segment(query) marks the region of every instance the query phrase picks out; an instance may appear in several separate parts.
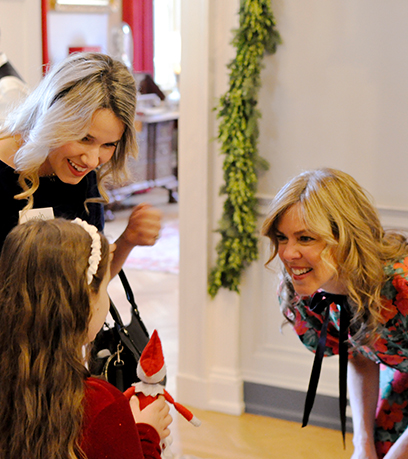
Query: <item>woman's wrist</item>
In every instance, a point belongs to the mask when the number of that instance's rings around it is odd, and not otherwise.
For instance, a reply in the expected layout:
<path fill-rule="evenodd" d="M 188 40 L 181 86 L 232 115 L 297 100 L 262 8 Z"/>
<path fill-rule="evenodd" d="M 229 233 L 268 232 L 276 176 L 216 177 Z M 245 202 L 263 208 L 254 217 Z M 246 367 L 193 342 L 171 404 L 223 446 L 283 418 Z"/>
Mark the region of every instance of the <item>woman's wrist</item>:
<path fill-rule="evenodd" d="M 131 250 L 136 246 L 133 242 L 130 234 L 131 232 L 126 228 L 116 241 L 116 245 L 121 247 L 122 250 Z"/>
<path fill-rule="evenodd" d="M 373 434 L 369 435 L 367 431 L 362 431 L 364 432 L 359 431 L 361 432 L 355 432 L 353 436 L 353 443 L 355 451 L 362 451 L 366 452 L 375 451 L 375 447 L 374 436 Z"/>

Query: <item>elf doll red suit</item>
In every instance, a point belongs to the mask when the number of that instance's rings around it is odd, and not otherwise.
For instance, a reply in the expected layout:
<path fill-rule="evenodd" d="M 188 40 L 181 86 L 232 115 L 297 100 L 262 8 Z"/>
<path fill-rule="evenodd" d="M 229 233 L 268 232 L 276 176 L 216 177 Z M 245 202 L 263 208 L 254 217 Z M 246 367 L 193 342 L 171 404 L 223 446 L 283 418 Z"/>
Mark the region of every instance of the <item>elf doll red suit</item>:
<path fill-rule="evenodd" d="M 125 395 L 129 400 L 134 394 L 139 398 L 140 408 L 142 410 L 156 399 L 159 395 L 163 395 L 168 403 L 173 404 L 176 410 L 193 425 L 198 427 L 201 423 L 186 407 L 176 402 L 160 382 L 166 377 L 166 368 L 160 339 L 155 329 L 141 356 L 137 368 L 137 375 L 140 379 L 140 382 L 132 384 L 132 387 L 125 391 Z M 173 457 L 169 447 L 170 442 L 166 442 L 162 446 L 163 452 L 161 457 Z"/>

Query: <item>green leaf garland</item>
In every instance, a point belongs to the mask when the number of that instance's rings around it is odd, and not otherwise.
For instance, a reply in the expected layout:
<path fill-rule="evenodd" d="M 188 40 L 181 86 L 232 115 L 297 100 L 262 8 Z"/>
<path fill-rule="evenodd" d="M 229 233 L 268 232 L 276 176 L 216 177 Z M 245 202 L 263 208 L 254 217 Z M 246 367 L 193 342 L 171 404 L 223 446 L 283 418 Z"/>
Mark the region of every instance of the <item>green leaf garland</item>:
<path fill-rule="evenodd" d="M 219 100 L 217 116 L 220 120 L 218 131 L 218 138 L 221 144 L 221 154 L 225 155 L 223 167 L 225 184 L 220 190 L 220 194 L 226 194 L 222 219 L 217 230 L 222 236 L 216 248 L 218 257 L 215 267 L 210 271 L 208 292 L 214 298 L 221 287 L 238 292 L 241 275 L 247 265 L 258 258 L 258 238 L 256 233 L 257 217 L 257 206 L 256 193 L 258 180 L 257 171 L 269 168 L 267 161 L 259 156 L 257 148 L 258 138 L 258 120 L 260 113 L 257 107 L 262 59 L 265 53 L 275 53 L 281 38 L 275 27 L 275 22 L 271 7 L 271 0 L 241 0 L 239 13 L 240 25 L 235 34 L 232 43 L 236 50 L 236 57 L 228 65 L 229 73 L 229 89 Z"/>

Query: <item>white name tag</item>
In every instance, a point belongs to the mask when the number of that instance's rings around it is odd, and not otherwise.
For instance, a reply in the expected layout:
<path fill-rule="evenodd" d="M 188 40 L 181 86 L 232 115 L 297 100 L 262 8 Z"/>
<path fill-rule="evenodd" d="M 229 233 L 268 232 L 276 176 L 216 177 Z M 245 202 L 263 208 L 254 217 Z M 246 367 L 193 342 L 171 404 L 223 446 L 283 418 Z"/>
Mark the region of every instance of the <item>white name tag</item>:
<path fill-rule="evenodd" d="M 54 219 L 54 214 L 52 206 L 47 208 L 44 208 L 32 209 L 24 211 L 19 211 L 19 224 L 24 223 L 30 220 L 47 220 Z"/>

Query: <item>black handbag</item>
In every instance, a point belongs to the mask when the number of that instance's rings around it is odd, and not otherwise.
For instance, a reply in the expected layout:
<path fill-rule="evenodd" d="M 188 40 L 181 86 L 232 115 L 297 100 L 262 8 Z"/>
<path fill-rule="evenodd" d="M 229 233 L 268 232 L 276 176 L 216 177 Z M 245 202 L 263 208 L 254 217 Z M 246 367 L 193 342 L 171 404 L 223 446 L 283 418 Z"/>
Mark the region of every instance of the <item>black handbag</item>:
<path fill-rule="evenodd" d="M 127 299 L 131 306 L 131 320 L 129 325 L 124 325 L 120 315 L 112 300 L 110 300 L 110 312 L 115 324 L 111 326 L 105 322 L 103 327 L 96 337 L 91 348 L 89 365 L 89 369 L 92 375 L 102 376 L 121 391 L 123 392 L 127 389 L 134 383 L 139 381 L 136 372 L 138 362 L 142 352 L 149 340 L 149 334 L 141 318 L 131 287 L 123 270 L 118 273 L 124 287 Z"/>

